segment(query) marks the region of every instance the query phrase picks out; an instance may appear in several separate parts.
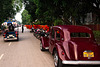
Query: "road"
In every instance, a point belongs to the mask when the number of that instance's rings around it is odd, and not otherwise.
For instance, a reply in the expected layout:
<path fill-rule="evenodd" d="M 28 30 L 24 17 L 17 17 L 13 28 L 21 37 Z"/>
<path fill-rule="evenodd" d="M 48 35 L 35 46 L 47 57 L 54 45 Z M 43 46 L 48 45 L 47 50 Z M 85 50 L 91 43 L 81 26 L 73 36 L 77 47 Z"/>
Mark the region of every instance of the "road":
<path fill-rule="evenodd" d="M 53 57 L 48 51 L 42 52 L 40 50 L 40 41 L 34 37 L 32 33 L 28 32 L 30 31 L 28 30 L 26 28 L 24 33 L 21 33 L 21 29 L 18 30 L 20 30 L 19 35 L 19 41 L 11 41 L 5 42 L 4 43 L 3 38 L 4 37 L 0 36 L 0 67 L 54 67 L 54 64 Z"/>

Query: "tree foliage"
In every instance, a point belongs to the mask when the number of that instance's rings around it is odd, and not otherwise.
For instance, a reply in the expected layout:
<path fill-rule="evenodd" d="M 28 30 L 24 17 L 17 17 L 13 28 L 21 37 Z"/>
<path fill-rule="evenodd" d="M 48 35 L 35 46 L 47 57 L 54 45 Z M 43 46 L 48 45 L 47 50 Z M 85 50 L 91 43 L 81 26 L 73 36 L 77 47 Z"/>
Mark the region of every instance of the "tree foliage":
<path fill-rule="evenodd" d="M 22 14 L 22 18 L 23 22 L 21 23 L 26 24 L 30 24 L 31 18 L 31 14 L 30 16 L 27 10 L 24 10 Z"/>
<path fill-rule="evenodd" d="M 4 20 L 7 20 L 9 18 L 14 18 L 14 16 L 16 13 L 17 12 L 21 9 L 22 4 L 22 0 L 3 0 L 1 1 L 0 2 L 0 25 L 3 21 L 4 23 Z"/>
<path fill-rule="evenodd" d="M 37 8 L 35 4 L 32 0 L 27 0 L 29 1 L 25 0 L 24 1 L 24 3 L 26 7 L 25 8 L 31 16 L 31 22 L 36 20 L 37 18 L 36 13 L 35 15 L 36 8 Z"/>
<path fill-rule="evenodd" d="M 36 16 L 34 20 L 37 18 L 38 20 L 50 25 L 54 24 L 54 21 L 58 19 L 62 20 L 64 23 L 65 24 L 81 24 L 80 19 L 81 18 L 82 18 L 84 23 L 84 18 L 85 18 L 87 13 L 92 12 L 100 16 L 100 0 L 24 0 L 24 2 L 28 2 L 26 4 L 26 8 L 24 9 L 28 10 L 28 11 L 31 15 L 32 17 L 33 15 Z M 70 21 L 69 19 L 70 17 Z"/>

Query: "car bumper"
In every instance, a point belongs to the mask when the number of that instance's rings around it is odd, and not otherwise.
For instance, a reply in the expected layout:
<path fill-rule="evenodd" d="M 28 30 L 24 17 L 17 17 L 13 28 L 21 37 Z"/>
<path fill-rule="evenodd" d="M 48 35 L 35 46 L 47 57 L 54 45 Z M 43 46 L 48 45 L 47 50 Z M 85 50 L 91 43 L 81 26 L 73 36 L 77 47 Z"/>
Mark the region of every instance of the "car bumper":
<path fill-rule="evenodd" d="M 4 38 L 4 40 L 17 40 L 17 37 L 13 37 L 15 38 Z"/>
<path fill-rule="evenodd" d="M 50 47 L 45 47 L 46 50 L 50 49 L 48 48 Z"/>
<path fill-rule="evenodd" d="M 62 64 L 66 64 L 79 65 L 85 64 L 88 65 L 100 65 L 100 61 L 62 61 Z"/>

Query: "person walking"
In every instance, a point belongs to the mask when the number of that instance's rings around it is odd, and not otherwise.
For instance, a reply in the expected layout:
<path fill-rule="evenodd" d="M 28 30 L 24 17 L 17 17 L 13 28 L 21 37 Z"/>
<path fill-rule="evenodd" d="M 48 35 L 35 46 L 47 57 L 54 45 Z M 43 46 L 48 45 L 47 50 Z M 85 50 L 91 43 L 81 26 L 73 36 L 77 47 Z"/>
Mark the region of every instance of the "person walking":
<path fill-rule="evenodd" d="M 24 25 L 22 25 L 22 34 L 24 31 Z"/>

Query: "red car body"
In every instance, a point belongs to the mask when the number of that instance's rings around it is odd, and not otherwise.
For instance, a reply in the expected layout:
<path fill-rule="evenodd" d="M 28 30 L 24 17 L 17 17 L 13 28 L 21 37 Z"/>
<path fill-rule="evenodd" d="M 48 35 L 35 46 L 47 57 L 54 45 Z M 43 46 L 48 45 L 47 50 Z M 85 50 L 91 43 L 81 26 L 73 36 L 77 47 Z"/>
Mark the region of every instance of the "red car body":
<path fill-rule="evenodd" d="M 100 46 L 96 43 L 93 33 L 91 29 L 83 26 L 65 25 L 60 25 L 58 26 L 54 26 L 50 29 L 50 33 L 48 39 L 47 37 L 45 38 L 46 37 L 41 38 L 41 42 L 43 46 L 42 45 L 43 49 L 44 49 L 48 47 L 51 54 L 54 54 L 55 67 L 62 67 L 64 63 L 64 65 L 70 64 L 75 65 L 85 64 L 90 65 L 100 65 Z"/>

